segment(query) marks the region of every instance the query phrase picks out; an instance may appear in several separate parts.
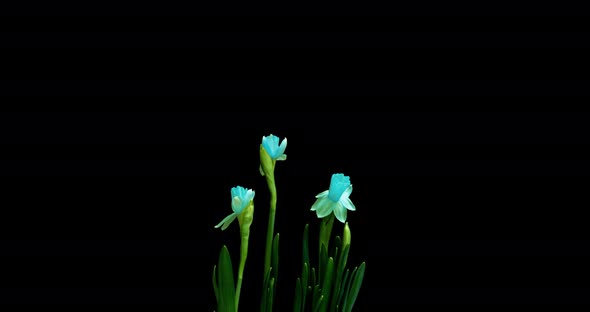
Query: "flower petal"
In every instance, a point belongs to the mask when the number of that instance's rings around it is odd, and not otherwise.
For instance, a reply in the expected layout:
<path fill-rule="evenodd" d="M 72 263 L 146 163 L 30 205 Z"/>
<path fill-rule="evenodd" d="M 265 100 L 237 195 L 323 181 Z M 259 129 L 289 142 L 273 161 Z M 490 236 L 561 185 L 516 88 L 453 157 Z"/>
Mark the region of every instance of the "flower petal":
<path fill-rule="evenodd" d="M 320 209 L 321 209 L 327 205 L 329 209 L 329 201 L 327 197 L 319 197 L 313 205 L 311 209 L 311 211 L 316 211 Z"/>
<path fill-rule="evenodd" d="M 287 155 L 285 154 L 280 155 L 276 160 L 279 161 L 283 161 L 287 159 Z"/>
<path fill-rule="evenodd" d="M 339 202 L 334 205 L 334 213 L 336 217 L 340 222 L 345 223 L 346 221 L 347 215 L 347 211 L 345 207 Z"/>
<path fill-rule="evenodd" d="M 255 191 L 251 189 L 249 189 L 246 193 L 245 197 L 244 198 L 248 204 L 253 200 L 255 195 Z"/>
<path fill-rule="evenodd" d="M 340 203 L 347 209 L 352 211 L 356 211 L 356 207 L 355 206 L 352 202 L 348 197 L 343 197 L 342 199 L 341 197 Z"/>
<path fill-rule="evenodd" d="M 329 190 L 325 190 L 327 191 L 322 192 L 315 196 L 317 198 L 325 197 L 328 196 Z"/>
<path fill-rule="evenodd" d="M 242 201 L 239 196 L 234 196 L 232 199 L 232 209 L 234 212 L 239 214 L 243 209 L 242 205 Z"/>
<path fill-rule="evenodd" d="M 330 186 L 329 190 L 330 192 L 329 196 L 332 201 L 336 202 L 340 200 L 344 193 L 348 189 L 351 184 L 350 181 L 350 177 L 346 176 L 341 173 L 337 173 L 332 175 Z"/>
<path fill-rule="evenodd" d="M 266 151 L 271 157 L 272 159 L 272 142 L 271 144 L 272 138 L 272 133 L 269 137 L 263 136 L 262 141 L 262 143 L 263 147 Z"/>
<path fill-rule="evenodd" d="M 221 228 L 221 230 L 223 230 L 227 229 L 228 226 L 235 220 L 237 216 L 236 214 L 232 214 L 231 216 L 224 224 Z"/>
<path fill-rule="evenodd" d="M 353 189 L 352 186 L 353 185 L 349 185 L 345 191 L 344 191 L 342 196 L 344 199 L 344 197 L 348 198 L 351 194 Z"/>
<path fill-rule="evenodd" d="M 224 218 L 220 223 L 215 226 L 215 228 L 218 228 L 223 225 L 222 230 L 225 230 L 230 223 L 236 218 L 236 215 L 233 213 Z"/>
<path fill-rule="evenodd" d="M 286 149 L 287 145 L 287 138 L 284 138 L 279 147 L 278 148 L 278 155 L 283 155 Z"/>
<path fill-rule="evenodd" d="M 272 134 L 269 135 L 270 145 L 274 147 L 276 146 L 277 148 L 279 144 L 279 137 L 276 136 Z"/>
<path fill-rule="evenodd" d="M 335 204 L 334 202 L 330 201 L 328 197 L 325 197 L 321 198 L 316 201 L 317 205 L 316 210 L 316 214 L 318 218 L 323 218 L 329 215 L 333 211 Z"/>

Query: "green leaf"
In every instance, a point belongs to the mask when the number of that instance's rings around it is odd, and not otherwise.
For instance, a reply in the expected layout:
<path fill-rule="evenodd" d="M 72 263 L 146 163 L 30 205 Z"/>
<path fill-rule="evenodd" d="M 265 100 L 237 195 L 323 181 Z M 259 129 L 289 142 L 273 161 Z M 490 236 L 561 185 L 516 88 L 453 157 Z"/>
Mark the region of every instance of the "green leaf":
<path fill-rule="evenodd" d="M 348 294 L 350 293 L 350 289 L 352 284 L 352 281 L 358 269 L 358 267 L 355 267 L 349 276 L 350 276 L 346 287 L 342 305 L 343 309 L 343 311 L 348 311 L 346 310 L 348 299 Z"/>
<path fill-rule="evenodd" d="M 271 311 L 268 306 L 269 306 L 269 299 L 268 299 L 270 296 L 270 288 L 268 287 L 263 290 L 263 295 L 264 301 L 262 305 L 263 305 L 264 312 L 265 311 Z"/>
<path fill-rule="evenodd" d="M 296 281 L 295 292 L 295 297 L 293 309 L 294 312 L 302 312 L 301 308 L 302 304 L 302 288 L 301 279 L 299 278 L 298 277 Z"/>
<path fill-rule="evenodd" d="M 320 260 L 318 274 L 318 280 L 321 288 L 323 286 L 322 282 L 323 284 L 325 273 L 325 269 L 328 260 L 327 249 L 325 245 L 321 245 L 320 256 Z"/>
<path fill-rule="evenodd" d="M 267 309 L 269 311 L 273 311 L 274 296 L 275 288 L 275 279 L 274 277 L 270 279 L 269 292 Z"/>
<path fill-rule="evenodd" d="M 321 290 L 319 285 L 315 285 L 315 286 L 313 289 L 312 310 L 313 308 L 314 312 L 317 308 L 320 297 Z"/>
<path fill-rule="evenodd" d="M 308 242 L 309 234 L 309 223 L 307 223 L 304 228 L 303 234 L 302 253 L 302 265 L 301 288 L 302 292 L 301 303 L 301 312 L 305 311 L 306 298 L 308 292 L 309 270 L 309 246 Z"/>
<path fill-rule="evenodd" d="M 335 241 L 331 255 L 332 257 L 333 255 L 334 259 L 338 259 L 338 250 L 341 250 L 342 242 L 340 236 L 336 236 L 335 239 Z"/>
<path fill-rule="evenodd" d="M 359 267 L 356 273 L 352 279 L 352 285 L 348 294 L 348 297 L 346 305 L 346 311 L 351 311 L 354 304 L 356 300 L 361 287 L 364 276 L 365 268 L 365 262 L 363 262 Z"/>
<path fill-rule="evenodd" d="M 338 260 L 338 269 L 342 272 L 343 272 L 346 266 L 350 248 L 350 245 L 346 245 L 342 251 Z"/>
<path fill-rule="evenodd" d="M 271 267 L 268 272 L 266 272 L 263 283 L 262 295 L 261 302 L 261 307 L 260 311 L 263 312 L 269 311 L 267 308 L 269 292 L 269 286 L 270 276 L 272 271 Z"/>
<path fill-rule="evenodd" d="M 330 257 L 327 264 L 323 283 L 321 296 L 323 299 L 322 306 L 319 311 L 327 311 L 328 305 L 330 301 L 329 298 L 332 289 L 334 268 L 334 262 L 332 257 Z"/>
<path fill-rule="evenodd" d="M 225 245 L 221 249 L 220 253 L 218 267 L 219 265 L 218 282 L 220 301 L 221 304 L 218 308 L 219 312 L 235 312 L 236 309 L 235 304 L 235 288 L 233 268 L 229 251 Z"/>
<path fill-rule="evenodd" d="M 309 247 L 308 243 L 309 231 L 309 224 L 306 224 L 304 228 L 303 239 L 303 263 L 310 263 L 309 256 Z"/>
<path fill-rule="evenodd" d="M 345 271 L 345 267 L 347 260 L 350 245 L 347 245 L 339 254 L 339 258 L 335 264 L 336 268 L 335 280 L 332 294 L 331 298 L 329 311 L 333 312 L 336 311 L 341 299 L 346 280 Z"/>
<path fill-rule="evenodd" d="M 338 302 L 337 306 L 342 307 L 343 305 L 343 298 L 345 297 L 344 294 L 348 292 L 349 286 L 348 288 L 349 283 L 350 271 L 351 270 L 347 269 L 342 280 L 342 284 L 340 288 L 341 288 L 338 296 L 337 301 Z"/>
<path fill-rule="evenodd" d="M 212 279 L 215 296 L 217 304 L 218 306 L 219 304 L 219 292 L 217 282 L 217 278 L 216 265 L 214 265 Z"/>
<path fill-rule="evenodd" d="M 324 298 L 323 296 L 320 296 L 318 300 L 317 305 L 313 311 L 316 312 L 320 311 Z"/>
<path fill-rule="evenodd" d="M 307 290 L 308 286 L 309 274 L 309 264 L 307 263 L 304 264 L 304 269 L 302 281 L 302 306 L 303 310 L 305 309 L 305 305 L 308 291 Z"/>

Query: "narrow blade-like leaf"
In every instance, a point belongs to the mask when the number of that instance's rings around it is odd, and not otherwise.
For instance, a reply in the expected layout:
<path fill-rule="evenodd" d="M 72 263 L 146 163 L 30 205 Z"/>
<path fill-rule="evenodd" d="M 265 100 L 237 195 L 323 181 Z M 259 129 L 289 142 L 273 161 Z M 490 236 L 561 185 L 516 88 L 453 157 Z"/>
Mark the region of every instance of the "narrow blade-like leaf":
<path fill-rule="evenodd" d="M 218 284 L 219 290 L 221 307 L 218 307 L 219 312 L 235 312 L 235 286 L 233 268 L 229 251 L 226 246 L 223 246 L 220 253 L 219 260 Z"/>
<path fill-rule="evenodd" d="M 365 268 L 365 262 L 363 262 L 359 267 L 353 279 L 352 280 L 352 285 L 350 289 L 350 291 L 348 295 L 347 306 L 346 311 L 352 311 L 352 308 L 356 300 L 361 287 L 364 276 Z"/>
<path fill-rule="evenodd" d="M 302 289 L 301 279 L 299 278 L 298 277 L 296 281 L 295 292 L 295 298 L 293 308 L 293 312 L 302 312 L 302 307 L 301 309 L 302 303 L 302 292 L 301 287 Z"/>
<path fill-rule="evenodd" d="M 330 301 L 329 298 L 332 289 L 334 268 L 334 262 L 332 257 L 330 257 L 326 266 L 326 267 L 322 289 L 321 297 L 323 297 L 322 308 L 321 306 L 320 311 L 327 311 L 328 305 Z"/>

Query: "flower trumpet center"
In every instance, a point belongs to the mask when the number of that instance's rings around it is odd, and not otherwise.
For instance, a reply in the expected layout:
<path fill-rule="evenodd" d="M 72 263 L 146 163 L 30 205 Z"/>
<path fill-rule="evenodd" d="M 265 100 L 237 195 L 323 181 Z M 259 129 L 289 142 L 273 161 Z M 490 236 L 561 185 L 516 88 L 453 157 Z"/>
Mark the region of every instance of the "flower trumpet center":
<path fill-rule="evenodd" d="M 351 185 L 349 177 L 342 174 L 334 174 L 332 177 L 328 197 L 332 202 L 338 202 L 347 188 Z"/>
<path fill-rule="evenodd" d="M 253 200 L 255 194 L 253 190 L 244 188 L 240 186 L 232 188 L 231 192 L 232 198 L 232 209 L 235 213 L 240 214 L 245 207 Z"/>
<path fill-rule="evenodd" d="M 263 146 L 271 157 L 271 158 L 276 159 L 279 155 L 278 156 L 279 144 L 279 138 L 271 134 L 269 137 L 265 137 L 263 140 Z"/>

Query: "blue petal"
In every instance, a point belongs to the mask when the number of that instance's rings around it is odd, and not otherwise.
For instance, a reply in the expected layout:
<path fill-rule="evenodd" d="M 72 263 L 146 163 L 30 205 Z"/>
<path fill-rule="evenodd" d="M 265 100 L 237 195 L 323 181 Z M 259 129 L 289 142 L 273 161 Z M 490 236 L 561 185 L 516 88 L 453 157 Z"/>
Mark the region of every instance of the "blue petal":
<path fill-rule="evenodd" d="M 345 223 L 347 216 L 347 211 L 345 207 L 339 202 L 337 204 L 336 202 L 334 209 L 334 213 L 336 217 L 340 222 Z"/>
<path fill-rule="evenodd" d="M 238 196 L 236 197 L 242 198 L 244 193 L 245 193 L 245 189 L 244 188 L 240 186 L 236 186 L 231 189 L 231 192 L 232 198 Z"/>
<path fill-rule="evenodd" d="M 329 192 L 329 198 L 334 202 L 339 201 L 342 196 L 351 184 L 350 183 L 350 178 L 340 173 L 338 174 L 333 174 L 331 180 Z"/>
<path fill-rule="evenodd" d="M 273 160 L 279 160 L 282 156 L 283 155 L 287 145 L 287 141 L 285 137 L 279 147 L 279 138 L 271 134 L 267 137 L 263 135 L 262 142 L 262 146 Z M 280 159 L 281 161 L 285 159 Z"/>
<path fill-rule="evenodd" d="M 275 159 L 276 155 L 276 151 L 278 147 L 278 137 L 273 136 L 275 135 L 270 134 L 268 137 L 264 136 L 263 136 L 262 140 L 262 144 L 264 148 L 272 159 Z"/>
<path fill-rule="evenodd" d="M 231 189 L 232 199 L 232 210 L 237 213 L 240 213 L 253 199 L 255 194 L 253 190 L 244 188 L 240 186 L 236 186 Z"/>

